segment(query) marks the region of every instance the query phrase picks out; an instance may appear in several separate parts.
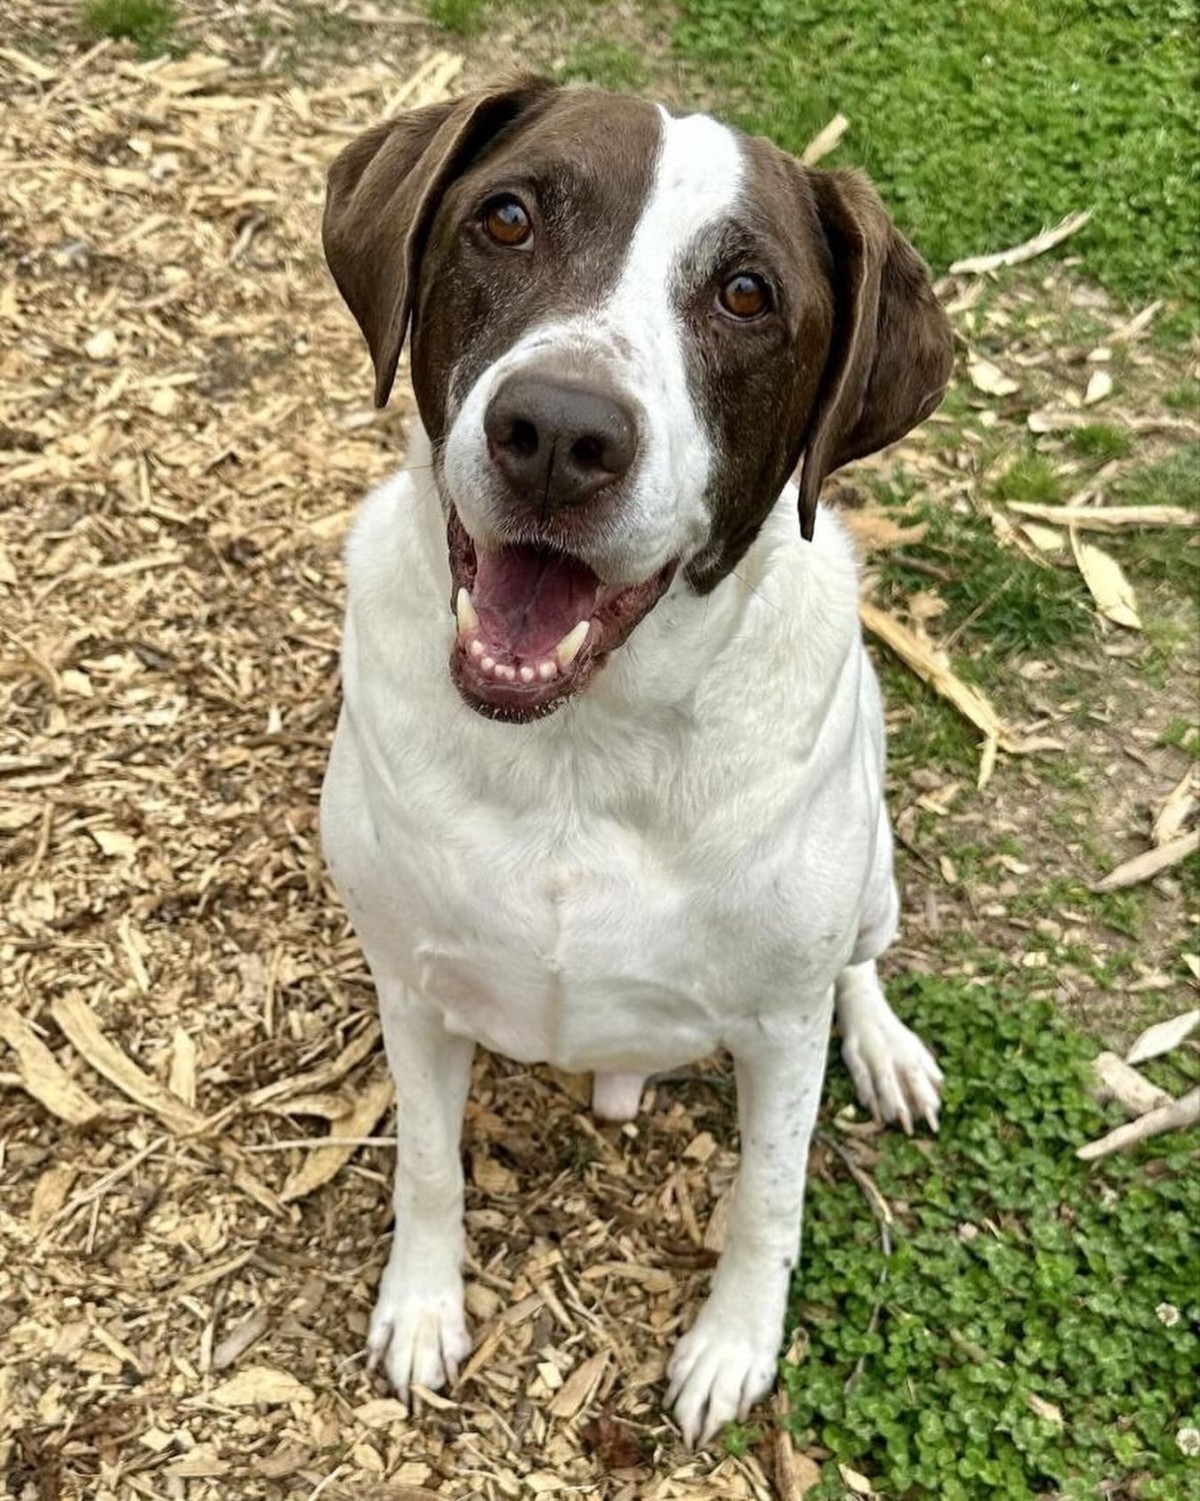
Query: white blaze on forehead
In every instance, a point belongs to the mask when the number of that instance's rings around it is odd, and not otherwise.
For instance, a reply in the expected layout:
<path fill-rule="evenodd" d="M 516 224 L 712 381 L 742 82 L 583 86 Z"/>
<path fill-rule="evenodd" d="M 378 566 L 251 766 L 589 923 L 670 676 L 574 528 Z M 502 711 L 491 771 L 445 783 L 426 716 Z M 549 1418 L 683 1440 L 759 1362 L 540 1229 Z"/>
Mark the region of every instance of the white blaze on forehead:
<path fill-rule="evenodd" d="M 639 243 L 653 233 L 679 254 L 708 226 L 731 214 L 742 185 L 744 166 L 738 139 L 728 127 L 703 114 L 675 118 L 660 104 L 662 141 L 651 190 L 631 251 L 631 260 L 642 247 Z"/>
<path fill-rule="evenodd" d="M 729 128 L 702 114 L 675 119 L 660 105 L 661 139 L 653 179 L 620 276 L 612 292 L 606 320 L 632 328 L 636 336 L 659 338 L 667 328 L 675 330 L 673 342 L 679 348 L 679 320 L 676 302 L 679 269 L 702 234 L 731 215 L 743 184 L 744 166 L 738 140 Z"/>
<path fill-rule="evenodd" d="M 691 291 L 681 274 L 704 235 L 732 216 L 742 187 L 745 167 L 737 137 L 729 128 L 702 114 L 676 118 L 660 105 L 660 145 L 650 189 L 618 278 L 599 316 L 600 328 L 619 335 L 630 354 L 626 377 L 646 413 L 648 429 L 632 508 L 645 529 L 646 540 L 676 554 L 693 552 L 702 541 L 708 518 L 703 502 L 713 461 L 712 444 L 687 375 L 687 333 L 678 302 Z"/>

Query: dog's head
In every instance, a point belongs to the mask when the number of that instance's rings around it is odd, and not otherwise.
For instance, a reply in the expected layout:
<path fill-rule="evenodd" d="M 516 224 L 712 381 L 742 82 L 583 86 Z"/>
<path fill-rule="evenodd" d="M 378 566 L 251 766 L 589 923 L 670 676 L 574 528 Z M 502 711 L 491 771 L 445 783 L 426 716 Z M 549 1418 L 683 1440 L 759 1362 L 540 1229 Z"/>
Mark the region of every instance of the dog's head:
<path fill-rule="evenodd" d="M 364 333 L 374 363 L 376 404 L 387 402 L 403 342 L 411 329 L 411 374 L 447 519 L 451 598 L 459 623 L 450 672 L 471 707 L 493 717 L 522 721 L 550 711 L 581 689 L 659 600 L 678 569 L 696 592 L 711 590 L 741 559 L 801 458 L 799 529 L 811 537 L 819 488 L 832 469 L 897 439 L 934 409 L 951 370 L 951 337 L 922 260 L 892 225 L 873 187 L 855 171 L 814 172 L 763 139 L 751 139 L 704 116 L 677 117 L 637 99 L 534 80 L 424 108 L 370 130 L 344 150 L 330 170 L 323 245 L 338 286 Z"/>

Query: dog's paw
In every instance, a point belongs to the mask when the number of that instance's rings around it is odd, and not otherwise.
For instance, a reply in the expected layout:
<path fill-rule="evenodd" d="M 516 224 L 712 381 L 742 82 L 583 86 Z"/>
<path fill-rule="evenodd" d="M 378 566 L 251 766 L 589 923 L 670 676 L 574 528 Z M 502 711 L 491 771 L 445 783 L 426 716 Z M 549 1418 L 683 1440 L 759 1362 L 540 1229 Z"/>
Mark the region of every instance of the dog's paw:
<path fill-rule="evenodd" d="M 738 1319 L 718 1311 L 709 1303 L 703 1308 L 691 1330 L 680 1339 L 669 1362 L 667 1401 L 689 1449 L 707 1445 L 728 1421 L 745 1418 L 753 1404 L 770 1390 L 776 1378 L 779 1337 L 756 1329 L 750 1317 Z"/>
<path fill-rule="evenodd" d="M 371 1318 L 367 1344 L 369 1371 L 381 1365 L 400 1399 L 406 1402 L 413 1383 L 435 1391 L 453 1381 L 471 1348 L 464 1315 L 461 1279 L 454 1275 L 435 1285 L 426 1278 L 410 1278 L 389 1262 Z"/>
<path fill-rule="evenodd" d="M 889 1123 L 898 1122 L 906 1133 L 911 1135 L 915 1118 L 923 1118 L 935 1133 L 938 1128 L 940 1092 L 944 1077 L 932 1054 L 919 1038 L 886 1007 L 882 1007 L 861 1024 L 850 1027 L 843 1039 L 842 1055 L 861 1103 L 876 1120 Z"/>

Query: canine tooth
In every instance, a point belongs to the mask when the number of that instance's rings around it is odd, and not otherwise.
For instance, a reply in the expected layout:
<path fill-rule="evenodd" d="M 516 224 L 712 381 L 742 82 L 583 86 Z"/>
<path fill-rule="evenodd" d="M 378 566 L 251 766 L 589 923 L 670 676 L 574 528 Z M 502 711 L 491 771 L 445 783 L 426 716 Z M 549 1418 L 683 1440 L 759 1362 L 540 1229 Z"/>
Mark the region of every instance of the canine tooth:
<path fill-rule="evenodd" d="M 527 684 L 534 681 L 536 674 L 535 670 L 531 666 L 523 665 L 519 670 L 519 674 L 523 682 Z"/>
<path fill-rule="evenodd" d="M 550 660 L 545 660 L 539 664 L 537 671 L 540 678 L 544 681 L 549 681 L 557 676 L 557 667 L 556 663 Z"/>
<path fill-rule="evenodd" d="M 480 622 L 469 592 L 465 587 L 459 587 L 456 598 L 456 614 L 458 634 L 464 636 L 477 629 Z"/>
<path fill-rule="evenodd" d="M 468 648 L 469 654 L 477 660 L 484 655 L 485 648 L 481 640 L 477 638 L 471 641 Z"/>
<path fill-rule="evenodd" d="M 587 636 L 591 622 L 582 620 L 554 647 L 554 656 L 560 668 L 565 669 L 570 666 L 578 654 Z"/>
<path fill-rule="evenodd" d="M 494 659 L 485 654 L 480 660 L 480 666 L 483 671 L 490 674 L 496 666 Z"/>

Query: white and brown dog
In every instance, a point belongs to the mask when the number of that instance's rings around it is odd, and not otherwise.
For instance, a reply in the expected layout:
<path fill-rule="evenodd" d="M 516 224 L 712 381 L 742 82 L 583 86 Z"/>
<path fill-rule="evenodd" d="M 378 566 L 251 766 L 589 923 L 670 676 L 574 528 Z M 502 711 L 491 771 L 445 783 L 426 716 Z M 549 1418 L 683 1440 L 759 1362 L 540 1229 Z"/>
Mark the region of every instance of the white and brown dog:
<path fill-rule="evenodd" d="M 812 171 L 764 140 L 626 97 L 530 81 L 420 110 L 372 129 L 342 152 L 331 170 L 323 239 L 334 278 L 370 345 L 379 405 L 387 401 L 406 335 L 419 414 L 405 469 L 366 500 L 349 543 L 343 703 L 321 805 L 324 848 L 376 982 L 398 1105 L 394 1241 L 370 1327 L 369 1348 L 400 1392 L 451 1380 L 470 1347 L 463 1311 L 460 1125 L 476 1042 L 515 1059 L 593 1073 L 596 1112 L 617 1120 L 635 1114 L 645 1076 L 726 1047 L 736 1067 L 742 1159 L 728 1240 L 707 1302 L 671 1359 L 669 1401 L 687 1443 L 705 1442 L 771 1386 L 799 1241 L 806 1158 L 818 1108 L 835 1001 L 845 1057 L 863 1103 L 885 1120 L 936 1122 L 941 1076 L 929 1052 L 889 1009 L 874 969 L 897 924 L 880 695 L 858 628 L 856 559 L 836 516 L 816 509 L 828 472 L 901 436 L 937 405 L 951 366 L 951 337 L 922 263 L 860 174 Z"/>

